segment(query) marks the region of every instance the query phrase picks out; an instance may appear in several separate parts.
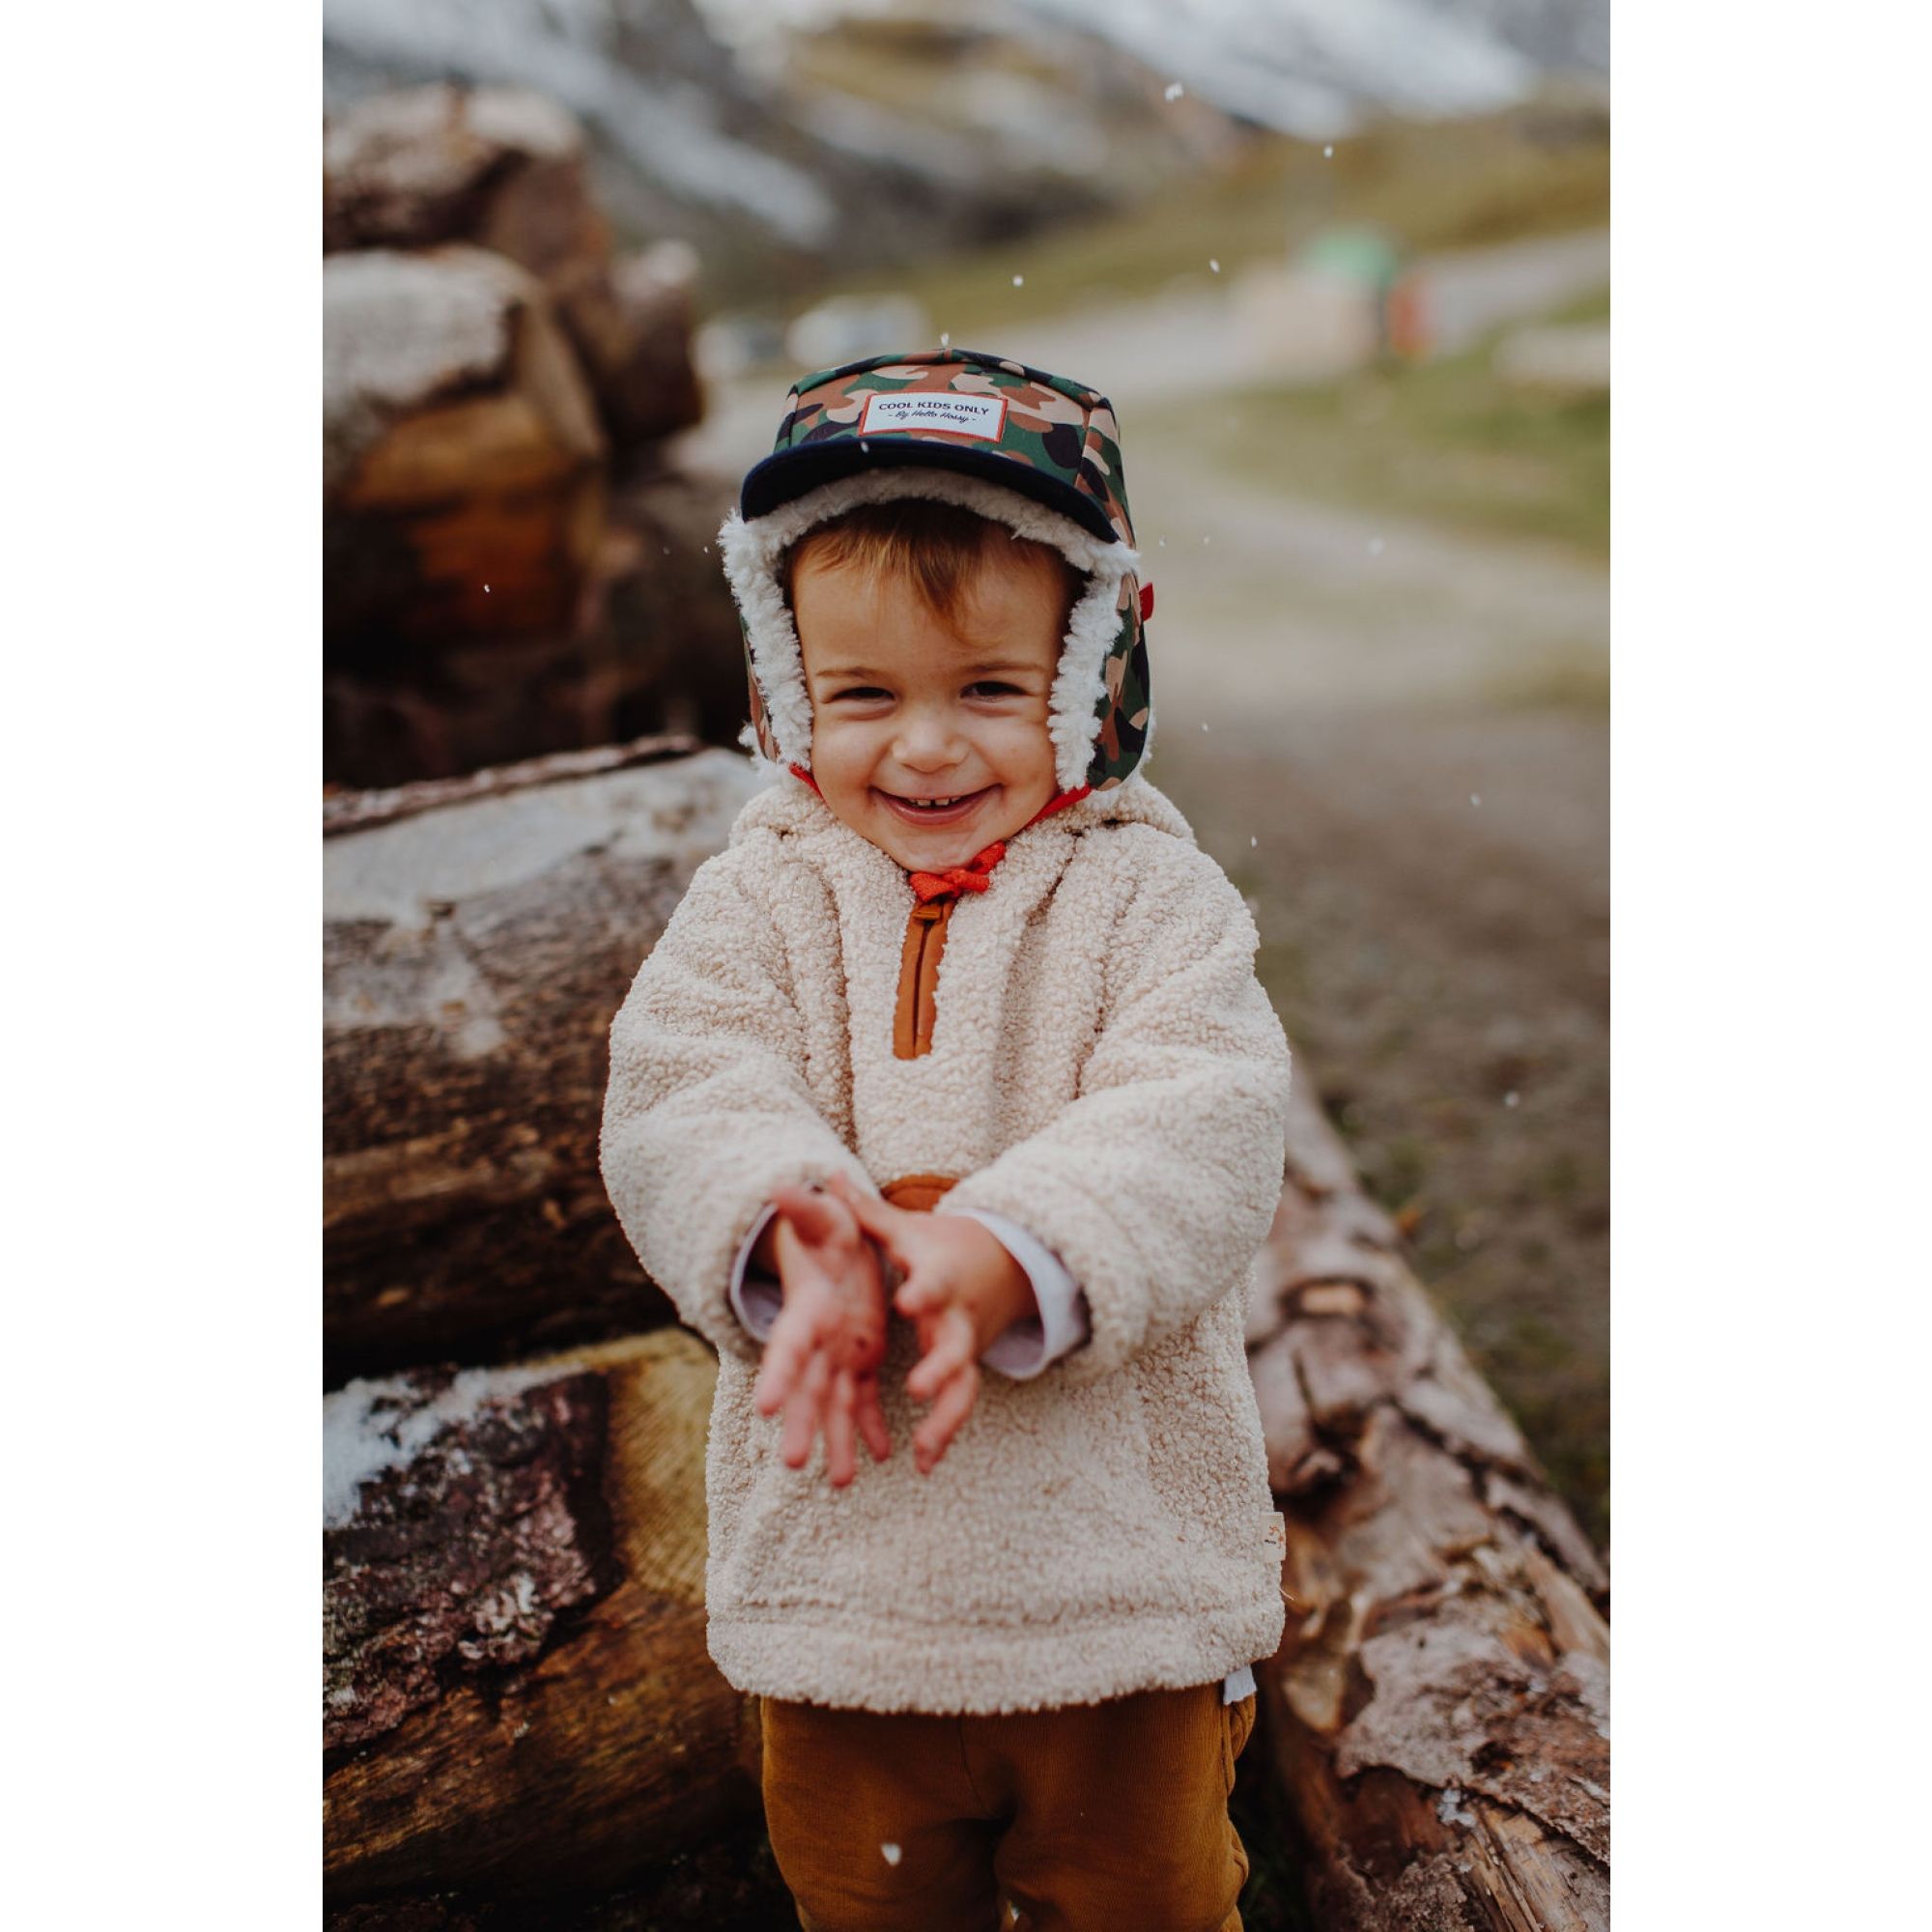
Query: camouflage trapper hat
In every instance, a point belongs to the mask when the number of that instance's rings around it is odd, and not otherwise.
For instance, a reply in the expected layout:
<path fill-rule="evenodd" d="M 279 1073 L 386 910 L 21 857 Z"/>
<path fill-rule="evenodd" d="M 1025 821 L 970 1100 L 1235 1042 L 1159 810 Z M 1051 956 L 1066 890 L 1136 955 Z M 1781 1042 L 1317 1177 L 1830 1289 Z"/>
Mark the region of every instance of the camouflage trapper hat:
<path fill-rule="evenodd" d="M 770 760 L 810 770 L 811 715 L 797 635 L 781 587 L 780 565 L 785 551 L 804 531 L 860 504 L 913 496 L 952 501 L 1059 551 L 1092 580 L 1074 605 L 1050 696 L 1049 724 L 1060 787 L 1106 789 L 1129 778 L 1151 746 L 1153 721 L 1145 629 L 1151 595 L 1142 591 L 1113 410 L 1098 391 L 1009 359 L 963 349 L 877 356 L 805 377 L 791 390 L 773 452 L 751 469 L 719 536 L 745 639 L 753 719 L 742 742 Z"/>

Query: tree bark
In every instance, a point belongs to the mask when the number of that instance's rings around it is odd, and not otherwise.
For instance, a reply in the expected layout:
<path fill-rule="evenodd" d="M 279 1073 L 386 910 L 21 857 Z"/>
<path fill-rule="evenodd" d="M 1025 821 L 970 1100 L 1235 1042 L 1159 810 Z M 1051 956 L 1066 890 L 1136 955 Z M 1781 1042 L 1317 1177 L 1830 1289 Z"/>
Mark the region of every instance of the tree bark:
<path fill-rule="evenodd" d="M 704 412 L 704 394 L 692 359 L 692 285 L 696 266 L 695 254 L 682 242 L 667 242 L 609 264 L 580 264 L 554 281 L 559 310 L 580 355 L 613 443 L 620 449 L 654 440 L 698 423 Z"/>
<path fill-rule="evenodd" d="M 435 1360 L 486 1363 L 665 1322 L 670 1310 L 638 1264 L 603 1192 L 597 1155 L 611 1019 L 698 864 L 723 847 L 735 813 L 758 782 L 749 759 L 727 751 L 664 760 L 649 744 L 630 749 L 642 762 L 580 776 L 581 759 L 549 760 L 470 781 L 478 795 L 451 802 L 437 788 L 329 802 L 340 830 L 325 841 L 324 1362 L 328 1382 Z"/>
<path fill-rule="evenodd" d="M 1288 1636 L 1262 1675 L 1267 1747 L 1299 1825 L 1317 1924 L 1341 1932 L 1596 1932 L 1608 1926 L 1607 1580 L 1597 1554 L 1547 1484 L 1530 1451 L 1405 1264 L 1394 1225 L 1363 1193 L 1339 1142 L 1299 1079 L 1292 1101 L 1287 1185 L 1262 1265 L 1249 1326 L 1250 1357 L 1278 1500 L 1288 1520 Z"/>
<path fill-rule="evenodd" d="M 704 1451 L 716 1358 L 691 1334 L 669 1329 L 499 1371 L 418 1372 L 386 1381 L 356 1381 L 325 1400 L 325 1873 L 330 1904 L 455 1888 L 591 1890 L 616 1886 L 757 1808 L 756 1708 L 723 1680 L 706 1653 Z"/>
<path fill-rule="evenodd" d="M 325 625 L 332 637 L 407 641 L 569 629 L 603 533 L 607 442 L 578 360 L 542 286 L 505 258 L 461 244 L 423 254 L 367 251 L 325 257 Z"/>
<path fill-rule="evenodd" d="M 385 788 L 466 774 L 479 768 L 654 734 L 687 733 L 720 745 L 732 743 L 746 717 L 747 682 L 739 621 L 716 553 L 716 531 L 737 495 L 733 480 L 639 467 L 611 497 L 606 529 L 568 633 L 452 639 L 401 650 L 373 639 L 353 649 L 339 642 L 324 671 L 324 771 L 338 784 Z"/>

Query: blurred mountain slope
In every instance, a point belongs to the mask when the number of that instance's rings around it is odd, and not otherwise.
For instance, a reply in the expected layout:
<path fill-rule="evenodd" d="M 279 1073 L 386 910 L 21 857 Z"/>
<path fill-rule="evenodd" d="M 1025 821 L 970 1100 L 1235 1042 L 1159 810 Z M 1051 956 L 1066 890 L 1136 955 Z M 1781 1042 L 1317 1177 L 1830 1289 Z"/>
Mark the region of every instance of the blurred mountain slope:
<path fill-rule="evenodd" d="M 755 56 L 721 42 L 696 0 L 324 0 L 325 109 L 333 113 L 375 91 L 434 80 L 522 85 L 555 98 L 588 128 L 597 193 L 628 240 L 689 239 L 724 283 L 753 282 L 771 290 L 821 276 L 825 264 L 897 263 L 1104 211 L 1220 152 L 1239 137 L 1229 118 L 1205 105 L 1171 114 L 1157 79 L 1131 55 L 1041 23 L 1011 4 L 977 8 L 964 21 L 856 20 Z"/>
<path fill-rule="evenodd" d="M 1602 76 L 1608 49 L 1605 0 L 987 0 L 967 10 L 922 0 L 324 0 L 325 106 L 332 111 L 380 89 L 440 79 L 524 85 L 554 97 L 589 128 L 597 193 L 630 242 L 678 236 L 698 245 L 713 287 L 803 293 L 834 272 L 927 259 L 1123 210 L 1202 169 L 1218 170 L 1261 129 L 1321 140 L 1367 117 L 1468 115 L 1524 98 L 1553 72 Z"/>
<path fill-rule="evenodd" d="M 990 12 L 1070 32 L 1135 57 L 1161 76 L 1227 112 L 1263 127 L 1315 140 L 1347 133 L 1368 115 L 1437 116 L 1486 112 L 1521 99 L 1548 76 L 1606 77 L 1609 59 L 1608 0 L 1014 0 Z M 957 20 L 961 10 L 941 0 L 699 0 L 704 12 L 733 43 L 762 58 L 776 42 L 867 20 Z"/>

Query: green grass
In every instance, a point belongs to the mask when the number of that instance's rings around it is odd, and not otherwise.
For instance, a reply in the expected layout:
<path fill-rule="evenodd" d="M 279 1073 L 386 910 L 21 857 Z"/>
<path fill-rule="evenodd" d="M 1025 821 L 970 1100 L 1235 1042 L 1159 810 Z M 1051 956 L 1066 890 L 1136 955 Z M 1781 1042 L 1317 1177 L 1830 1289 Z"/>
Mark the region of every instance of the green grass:
<path fill-rule="evenodd" d="M 1229 277 L 1249 262 L 1281 262 L 1298 242 L 1334 222 L 1378 222 L 1415 251 L 1445 249 L 1604 225 L 1608 218 L 1608 136 L 1585 111 L 1557 126 L 1550 109 L 1526 108 L 1474 120 L 1428 125 L 1389 123 L 1337 143 L 1331 159 L 1315 144 L 1259 136 L 1222 172 L 1190 178 L 1132 211 L 972 253 L 828 279 L 815 294 L 910 294 L 955 344 L 995 348 L 1009 326 L 1115 300 L 1141 300 L 1184 280 L 1208 287 L 1211 256 Z M 1366 369 L 1331 385 L 1243 391 L 1239 409 L 1218 413 L 1196 401 L 1173 405 L 1170 427 L 1238 470 L 1284 491 L 1492 533 L 1547 539 L 1602 558 L 1609 550 L 1609 401 L 1545 396 L 1505 386 L 1490 369 L 1492 340 L 1439 362 Z M 1602 704 L 1598 689 L 1545 691 L 1535 677 L 1521 693 L 1497 692 L 1498 702 Z M 1608 315 L 1607 291 L 1549 319 L 1584 321 Z M 768 298 L 768 313 L 794 314 L 810 298 L 796 290 Z M 1140 439 L 1156 427 L 1144 410 L 1134 425 Z"/>
<path fill-rule="evenodd" d="M 1609 202 L 1608 130 L 1591 110 L 1561 116 L 1549 108 L 1526 107 L 1478 119 L 1432 124 L 1385 123 L 1335 143 L 1329 158 L 1321 144 L 1258 134 L 1222 169 L 1179 181 L 1148 202 L 1094 221 L 1049 230 L 970 253 L 840 276 L 831 270 L 817 295 L 895 293 L 913 296 L 925 306 L 934 330 L 971 347 L 1012 325 L 1117 299 L 1137 299 L 1160 293 L 1179 278 L 1210 283 L 1210 256 L 1228 276 L 1252 262 L 1277 263 L 1313 234 L 1337 222 L 1376 222 L 1415 251 L 1445 249 L 1607 225 Z M 747 304 L 775 315 L 796 312 L 798 293 Z"/>
<path fill-rule="evenodd" d="M 1196 398 L 1140 412 L 1136 431 L 1182 437 L 1238 473 L 1278 490 L 1482 531 L 1556 541 L 1601 558 L 1609 553 L 1609 415 L 1608 396 L 1562 397 L 1512 387 L 1496 378 L 1490 364 L 1497 337 L 1491 336 L 1462 355 L 1433 362 L 1371 367 L 1320 386 L 1243 388 L 1239 408 L 1219 411 Z M 1561 309 L 1551 320 L 1581 322 L 1608 317 L 1608 292 Z"/>

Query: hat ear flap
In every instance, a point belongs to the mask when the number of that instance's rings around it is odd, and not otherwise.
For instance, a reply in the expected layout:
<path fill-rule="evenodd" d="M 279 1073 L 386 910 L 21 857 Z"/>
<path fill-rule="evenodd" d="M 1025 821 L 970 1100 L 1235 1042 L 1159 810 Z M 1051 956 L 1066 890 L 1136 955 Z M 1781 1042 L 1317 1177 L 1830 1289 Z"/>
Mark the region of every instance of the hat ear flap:
<path fill-rule="evenodd" d="M 741 637 L 743 640 L 748 683 L 751 727 L 762 757 L 776 763 L 783 763 L 752 656 L 749 633 L 741 618 Z"/>
<path fill-rule="evenodd" d="M 1139 765 L 1151 744 L 1153 724 L 1149 654 L 1142 612 L 1143 601 L 1137 579 L 1130 573 L 1122 579 L 1119 595 L 1119 627 L 1102 668 L 1104 688 L 1095 707 L 1098 727 L 1085 781 L 1097 793 L 1123 782 Z"/>

